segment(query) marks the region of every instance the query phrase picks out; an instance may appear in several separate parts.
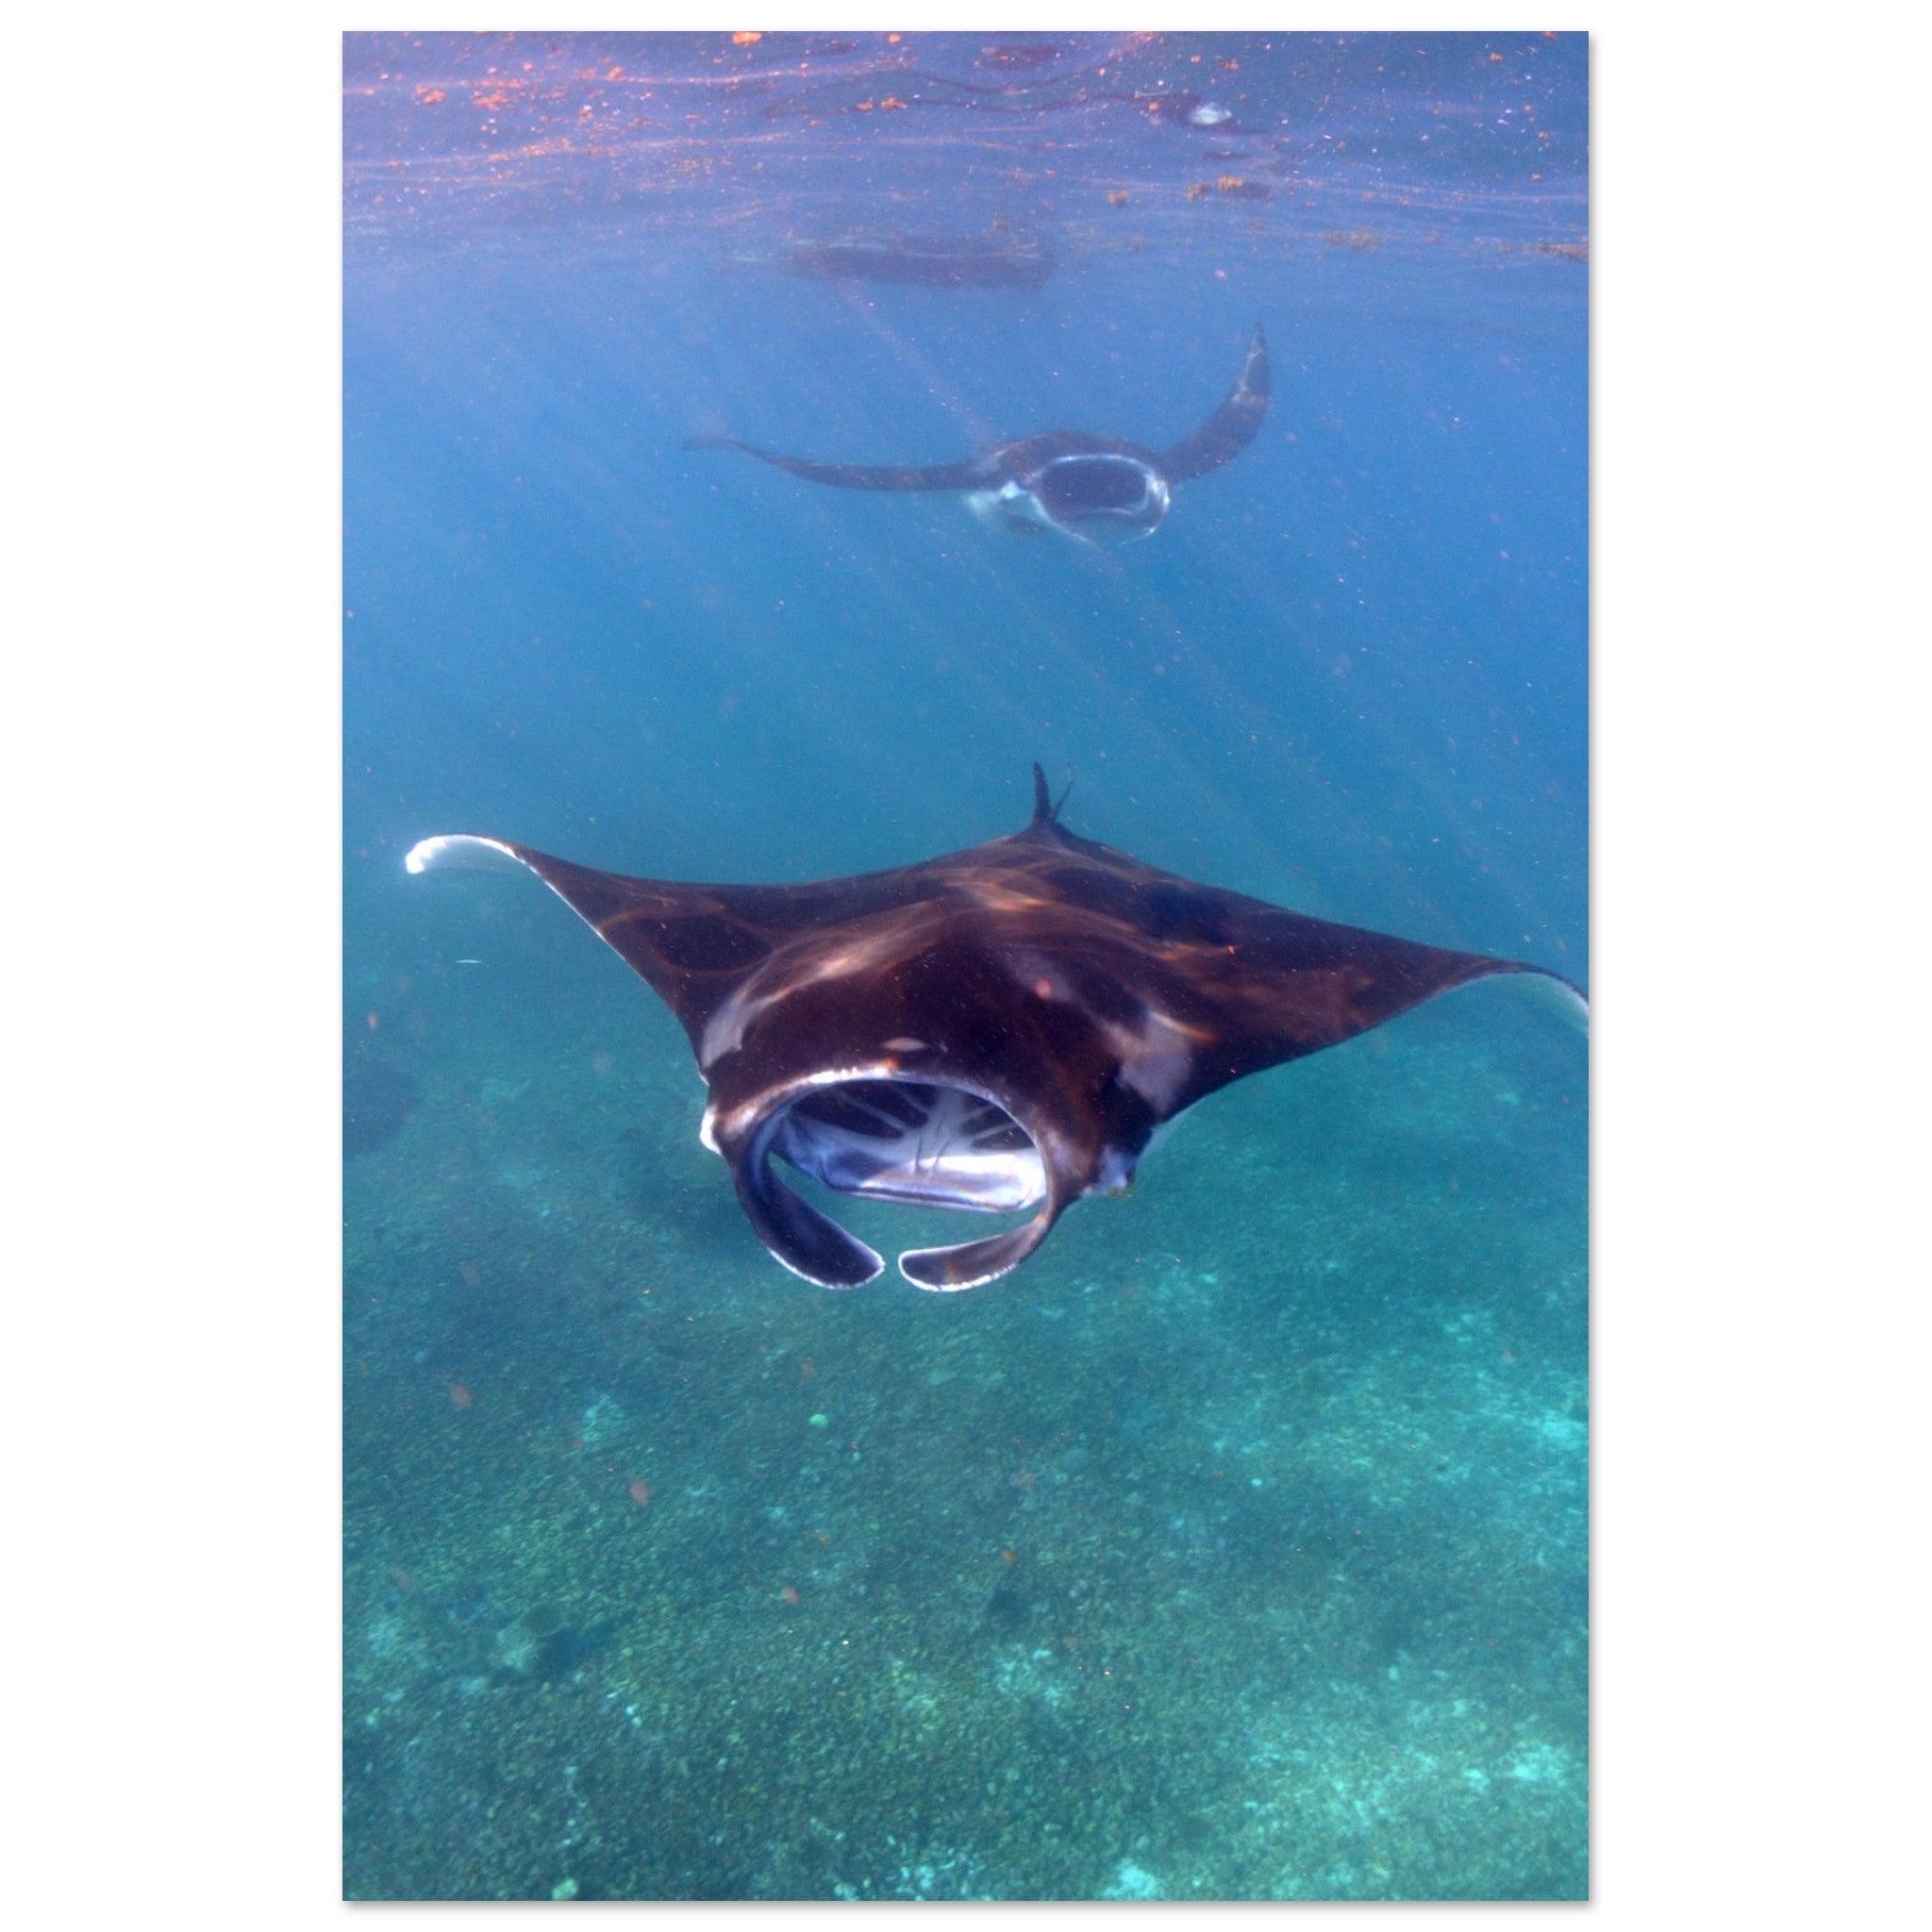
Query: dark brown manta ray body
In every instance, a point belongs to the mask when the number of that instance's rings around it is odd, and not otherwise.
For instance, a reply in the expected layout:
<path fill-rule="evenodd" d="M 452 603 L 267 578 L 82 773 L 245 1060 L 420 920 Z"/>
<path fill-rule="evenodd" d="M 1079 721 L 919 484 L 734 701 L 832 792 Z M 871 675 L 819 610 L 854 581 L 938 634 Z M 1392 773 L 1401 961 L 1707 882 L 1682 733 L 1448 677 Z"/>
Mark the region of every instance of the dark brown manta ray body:
<path fill-rule="evenodd" d="M 1254 440 L 1266 414 L 1270 396 L 1270 366 L 1263 330 L 1257 324 L 1235 384 L 1218 408 L 1181 441 L 1158 452 L 1123 441 L 1061 428 L 985 446 L 961 461 L 929 466 L 844 464 L 817 461 L 776 453 L 727 436 L 689 439 L 686 449 L 734 449 L 808 481 L 858 491 L 959 493 L 977 515 L 1019 531 L 1048 529 L 1090 542 L 1103 536 L 1131 541 L 1153 533 L 1171 508 L 1174 488 L 1227 464 Z"/>
<path fill-rule="evenodd" d="M 664 999 L 687 1031 L 710 1094 L 700 1136 L 729 1163 L 742 1206 L 761 1241 L 790 1270 L 824 1287 L 855 1288 L 880 1273 L 881 1257 L 796 1194 L 772 1171 L 774 1155 L 836 1191 L 957 1208 L 1037 1210 L 1025 1224 L 957 1246 L 907 1252 L 898 1265 L 914 1284 L 938 1291 L 976 1287 L 1016 1268 L 1078 1197 L 1124 1190 L 1154 1134 L 1201 1098 L 1241 1077 L 1351 1039 L 1436 994 L 1492 974 L 1533 974 L 1580 1015 L 1584 996 L 1565 980 L 1534 965 L 1436 948 L 1316 919 L 1164 873 L 1065 829 L 1036 765 L 1034 816 L 1020 833 L 898 870 L 805 885 L 685 885 L 597 872 L 505 841 L 461 835 L 428 838 L 407 855 L 409 873 L 463 864 L 525 866 L 551 887 Z"/>

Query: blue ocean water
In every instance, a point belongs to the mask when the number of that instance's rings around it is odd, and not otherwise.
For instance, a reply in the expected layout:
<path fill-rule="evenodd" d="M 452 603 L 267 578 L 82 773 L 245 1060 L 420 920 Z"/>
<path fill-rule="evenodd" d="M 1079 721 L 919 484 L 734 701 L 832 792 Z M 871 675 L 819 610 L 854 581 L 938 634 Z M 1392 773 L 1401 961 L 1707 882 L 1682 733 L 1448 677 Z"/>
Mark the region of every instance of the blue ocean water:
<path fill-rule="evenodd" d="M 353 1897 L 1048 1898 L 1580 1897 L 1587 1889 L 1587 1067 L 1581 1043 L 1509 981 L 1489 981 L 1208 1101 L 1147 1160 L 1132 1196 L 1080 1206 L 1016 1274 L 961 1296 L 924 1295 L 892 1274 L 844 1296 L 792 1279 L 758 1247 L 696 1128 L 704 1096 L 682 1032 L 644 986 L 534 881 L 405 874 L 402 855 L 431 832 L 492 833 L 620 873 L 726 881 L 798 881 L 897 865 L 1020 828 L 1039 760 L 1078 830 L 1163 867 L 1314 914 L 1587 976 L 1587 47 L 1581 36 L 349 36 L 345 60 L 345 1887 Z M 992 438 L 1065 425 L 1164 446 L 1222 399 L 1257 319 L 1273 349 L 1273 408 L 1250 449 L 1181 491 L 1159 530 L 1122 548 L 983 528 L 953 497 L 830 491 L 687 438 L 724 434 L 824 460 L 939 463 Z M 789 250 L 855 238 L 1046 250 L 1038 287 L 938 286 L 788 274 Z M 862 1204 L 841 1215 L 883 1250 L 961 1236 L 947 1217 Z"/>

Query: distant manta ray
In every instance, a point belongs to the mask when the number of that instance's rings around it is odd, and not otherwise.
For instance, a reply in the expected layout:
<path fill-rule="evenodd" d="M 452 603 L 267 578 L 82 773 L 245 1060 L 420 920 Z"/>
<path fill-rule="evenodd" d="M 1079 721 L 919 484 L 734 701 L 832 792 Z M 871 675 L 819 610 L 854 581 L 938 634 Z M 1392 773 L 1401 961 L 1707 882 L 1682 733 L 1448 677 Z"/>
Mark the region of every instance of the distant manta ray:
<path fill-rule="evenodd" d="M 1155 1135 L 1200 1099 L 1244 1076 L 1348 1040 L 1445 991 L 1494 974 L 1532 975 L 1577 1016 L 1588 1012 L 1580 991 L 1540 966 L 1432 947 L 1295 913 L 1162 872 L 1065 829 L 1036 765 L 1034 815 L 1019 833 L 898 870 L 805 885 L 685 885 L 597 872 L 504 841 L 458 834 L 425 839 L 406 856 L 409 874 L 465 864 L 527 868 L 553 890 L 661 996 L 686 1029 L 709 1094 L 700 1139 L 729 1164 L 741 1205 L 760 1242 L 789 1270 L 824 1288 L 855 1288 L 881 1273 L 882 1257 L 798 1195 L 772 1172 L 773 1156 L 836 1191 L 957 1209 L 1035 1211 L 1025 1224 L 964 1244 L 903 1253 L 900 1271 L 920 1288 L 960 1291 L 994 1280 L 1024 1260 L 1076 1198 L 1125 1191 Z"/>
<path fill-rule="evenodd" d="M 825 463 L 783 455 L 726 436 L 688 439 L 686 449 L 735 449 L 810 481 L 861 491 L 960 493 L 976 514 L 1020 531 L 1050 530 L 1088 541 L 1103 535 L 1130 541 L 1153 533 L 1170 508 L 1174 487 L 1224 466 L 1252 442 L 1266 414 L 1270 393 L 1270 367 L 1263 330 L 1256 325 L 1239 377 L 1222 405 L 1185 440 L 1159 453 L 1125 441 L 1060 429 L 989 444 L 961 461 L 926 467 Z"/>

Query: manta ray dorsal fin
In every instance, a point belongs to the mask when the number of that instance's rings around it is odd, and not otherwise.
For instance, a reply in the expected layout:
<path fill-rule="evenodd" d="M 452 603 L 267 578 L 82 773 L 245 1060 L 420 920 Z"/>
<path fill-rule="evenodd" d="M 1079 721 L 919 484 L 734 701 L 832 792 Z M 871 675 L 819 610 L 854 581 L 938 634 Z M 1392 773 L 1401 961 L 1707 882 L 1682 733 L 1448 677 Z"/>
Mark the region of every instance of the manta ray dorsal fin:
<path fill-rule="evenodd" d="M 1036 761 L 1032 766 L 1034 805 L 1031 824 L 1035 825 L 1053 821 L 1057 814 L 1046 777 L 1041 766 Z"/>

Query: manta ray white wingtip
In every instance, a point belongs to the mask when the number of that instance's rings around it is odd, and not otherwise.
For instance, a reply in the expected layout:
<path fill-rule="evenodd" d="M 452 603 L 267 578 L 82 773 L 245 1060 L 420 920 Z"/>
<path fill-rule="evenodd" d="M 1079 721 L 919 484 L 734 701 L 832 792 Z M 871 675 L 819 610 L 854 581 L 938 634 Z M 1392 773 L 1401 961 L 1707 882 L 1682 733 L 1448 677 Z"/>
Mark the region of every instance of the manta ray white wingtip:
<path fill-rule="evenodd" d="M 413 875 L 439 869 L 523 870 L 525 863 L 511 847 L 498 841 L 474 835 L 434 835 L 418 841 L 404 858 L 405 871 Z"/>
<path fill-rule="evenodd" d="M 1524 974 L 1522 984 L 1532 999 L 1545 1010 L 1587 1037 L 1589 1033 L 1590 1007 L 1587 996 L 1573 983 L 1562 976 L 1540 968 L 1531 968 Z"/>

